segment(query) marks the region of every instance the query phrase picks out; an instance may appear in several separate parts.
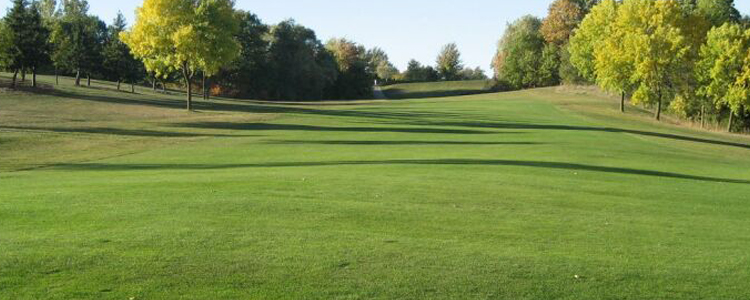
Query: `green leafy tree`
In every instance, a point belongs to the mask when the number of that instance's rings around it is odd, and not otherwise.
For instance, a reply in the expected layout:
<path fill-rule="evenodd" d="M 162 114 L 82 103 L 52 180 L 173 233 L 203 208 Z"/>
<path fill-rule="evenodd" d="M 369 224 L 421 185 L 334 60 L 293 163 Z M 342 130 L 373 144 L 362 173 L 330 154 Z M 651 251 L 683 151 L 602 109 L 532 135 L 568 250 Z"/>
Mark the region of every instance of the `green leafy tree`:
<path fill-rule="evenodd" d="M 526 88 L 552 85 L 557 83 L 557 69 L 555 69 L 559 64 L 557 54 L 553 54 L 547 45 L 540 31 L 541 20 L 532 16 L 525 16 L 508 26 L 498 46 L 498 51 L 493 62 L 493 67 L 499 80 L 506 82 L 513 88 Z"/>
<path fill-rule="evenodd" d="M 697 0 L 695 5 L 698 11 L 705 15 L 711 24 L 716 27 L 720 26 L 728 22 L 735 23 L 739 22 L 741 18 L 739 11 L 735 8 L 733 0 Z"/>
<path fill-rule="evenodd" d="M 166 70 L 179 70 L 183 75 L 186 87 L 187 109 L 192 111 L 192 81 L 199 69 L 209 76 L 216 74 L 222 67 L 232 62 L 240 53 L 240 46 L 235 37 L 239 26 L 234 14 L 233 1 L 227 0 L 194 1 L 178 0 L 146 0 L 141 7 L 137 9 L 137 20 L 131 31 L 122 33 L 122 39 L 130 48 L 135 56 L 143 61 L 147 69 L 160 75 Z"/>
<path fill-rule="evenodd" d="M 407 68 L 403 75 L 403 80 L 410 82 L 430 82 L 437 81 L 440 76 L 436 70 L 430 66 L 424 66 L 419 62 L 413 59 L 407 64 Z"/>
<path fill-rule="evenodd" d="M 399 71 L 391 62 L 387 61 L 381 61 L 377 67 L 376 70 L 377 77 L 381 80 L 385 82 L 388 82 L 394 79 L 399 72 Z"/>
<path fill-rule="evenodd" d="M 52 59 L 56 68 L 70 71 L 76 74 L 75 84 L 79 86 L 82 73 L 86 74 L 90 79 L 91 73 L 102 67 L 102 48 L 106 35 L 106 24 L 94 16 L 88 16 L 88 3 L 84 0 L 68 0 L 63 2 L 62 13 L 52 32 L 51 41 L 53 45 Z"/>
<path fill-rule="evenodd" d="M 32 71 L 32 87 L 37 87 L 37 82 L 36 78 L 39 68 L 47 64 L 50 60 L 50 52 L 49 41 L 50 33 L 43 21 L 38 2 L 34 2 L 30 7 L 26 18 L 25 41 L 22 51 L 24 63 L 25 67 Z"/>
<path fill-rule="evenodd" d="M 560 46 L 565 45 L 568 41 L 570 36 L 577 27 L 584 15 L 584 12 L 580 6 L 572 0 L 556 0 L 550 5 L 548 15 L 544 20 L 540 29 L 542 34 L 547 42 Z"/>
<path fill-rule="evenodd" d="M 461 59 L 461 55 L 456 44 L 455 43 L 451 43 L 444 46 L 441 51 L 436 61 L 437 66 L 437 70 L 443 80 L 451 81 L 452 80 L 457 80 L 459 72 L 463 69 L 463 67 Z"/>
<path fill-rule="evenodd" d="M 393 65 L 390 61 L 388 56 L 385 51 L 380 48 L 377 47 L 367 50 L 366 59 L 368 63 L 367 67 L 368 73 L 374 74 L 379 81 L 387 81 L 392 79 L 398 71 Z"/>
<path fill-rule="evenodd" d="M 334 99 L 360 99 L 372 97 L 373 93 L 373 86 L 374 74 L 370 74 L 367 70 L 368 61 L 366 55 L 366 51 L 364 47 L 346 39 L 331 39 L 326 45 L 326 49 L 331 52 L 336 62 L 338 73 L 336 80 L 327 90 L 327 98 Z"/>
<path fill-rule="evenodd" d="M 143 70 L 142 63 L 132 55 L 129 48 L 120 38 L 120 34 L 125 31 L 127 25 L 124 16 L 119 12 L 117 17 L 109 27 L 107 40 L 103 50 L 104 62 L 104 68 L 108 79 L 113 80 L 117 82 L 117 89 L 120 90 L 122 81 L 127 81 L 131 83 L 131 91 L 134 90 L 133 86 L 137 80 L 142 79 L 144 74 Z"/>
<path fill-rule="evenodd" d="M 12 87 L 15 88 L 17 80 L 18 73 L 24 69 L 24 50 L 27 46 L 27 42 L 25 39 L 25 34 L 27 30 L 27 21 L 26 23 L 28 4 L 26 0 L 13 0 L 13 5 L 6 15 L 4 21 L 8 42 L 3 56 L 7 67 L 13 72 Z"/>
<path fill-rule="evenodd" d="M 5 20 L 0 20 L 0 68 L 6 69 L 10 69 L 13 63 L 16 48 L 13 43 L 12 36 L 11 32 L 7 26 Z"/>
<path fill-rule="evenodd" d="M 268 61 L 268 52 L 269 42 L 266 37 L 269 33 L 270 28 L 259 19 L 257 15 L 246 11 L 237 11 L 235 14 L 239 22 L 239 29 L 235 37 L 240 45 L 241 53 L 234 62 L 230 64 L 219 73 L 215 78 L 215 82 L 221 89 L 221 93 L 231 96 L 238 96 L 259 99 L 265 99 L 269 97 L 269 93 L 271 86 L 271 75 L 270 64 Z"/>
<path fill-rule="evenodd" d="M 741 25 L 726 23 L 720 27 L 716 27 L 708 33 L 707 42 L 701 47 L 700 60 L 697 65 L 696 72 L 701 86 L 698 90 L 698 94 L 707 98 L 718 108 L 728 108 L 730 112 L 730 119 L 750 107 L 747 96 L 748 85 L 746 72 L 750 68 L 748 55 L 750 55 L 750 30 L 743 31 Z M 731 130 L 732 123 L 730 120 L 728 130 Z"/>
<path fill-rule="evenodd" d="M 305 101 L 322 99 L 327 88 L 334 83 L 338 74 L 336 62 L 332 55 L 317 38 L 314 31 L 298 24 L 292 20 L 286 20 L 272 27 L 268 36 L 270 42 L 268 59 L 271 65 L 271 73 L 272 85 L 269 95 L 271 99 L 288 100 L 298 100 Z"/>

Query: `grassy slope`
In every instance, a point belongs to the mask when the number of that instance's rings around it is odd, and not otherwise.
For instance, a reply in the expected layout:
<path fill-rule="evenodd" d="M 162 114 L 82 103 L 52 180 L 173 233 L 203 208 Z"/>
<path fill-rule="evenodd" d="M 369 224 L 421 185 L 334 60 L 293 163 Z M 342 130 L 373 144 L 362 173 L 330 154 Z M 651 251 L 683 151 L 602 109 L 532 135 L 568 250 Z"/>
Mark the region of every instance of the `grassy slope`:
<path fill-rule="evenodd" d="M 492 83 L 485 80 L 477 80 L 475 81 L 460 81 L 438 82 L 410 83 L 389 85 L 383 87 L 383 91 L 388 98 L 395 99 L 411 99 L 420 98 L 443 97 L 466 95 L 486 93 L 491 91 Z"/>
<path fill-rule="evenodd" d="M 619 115 L 614 103 L 583 95 L 560 94 L 551 89 L 450 98 L 338 106 L 279 106 L 223 100 L 196 114 L 178 110 L 179 98 L 66 88 L 67 97 L 5 94 L 0 97 L 0 200 L 0 299 L 110 299 L 365 298 L 660 299 L 743 298 L 750 287 L 750 205 L 750 143 L 747 138 L 699 132 L 646 121 L 639 114 Z M 56 166 L 24 171 L 10 170 L 52 163 Z"/>

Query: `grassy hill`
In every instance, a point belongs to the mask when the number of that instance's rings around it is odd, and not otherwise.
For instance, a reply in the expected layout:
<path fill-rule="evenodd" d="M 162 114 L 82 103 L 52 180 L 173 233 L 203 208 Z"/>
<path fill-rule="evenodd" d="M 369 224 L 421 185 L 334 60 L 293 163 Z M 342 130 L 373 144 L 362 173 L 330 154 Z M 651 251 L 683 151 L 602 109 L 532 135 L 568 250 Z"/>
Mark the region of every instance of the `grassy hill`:
<path fill-rule="evenodd" d="M 226 99 L 197 103 L 198 112 L 184 112 L 182 96 L 155 94 L 144 88 L 133 94 L 114 91 L 110 82 L 95 82 L 93 88 L 73 88 L 67 78 L 61 87 L 37 93 L 2 91 L 0 102 L 0 299 L 269 299 L 394 298 L 623 299 L 740 299 L 750 290 L 750 204 L 750 141 L 746 137 L 696 131 L 651 121 L 637 110 L 620 115 L 616 101 L 548 89 L 404 101 L 282 105 Z M 48 86 L 52 78 L 41 77 Z"/>
<path fill-rule="evenodd" d="M 481 80 L 473 81 L 459 81 L 437 82 L 411 83 L 397 84 L 385 86 L 382 89 L 386 96 L 391 99 L 409 99 L 424 98 L 441 97 L 456 96 L 478 94 L 491 92 L 493 84 L 491 81 Z"/>

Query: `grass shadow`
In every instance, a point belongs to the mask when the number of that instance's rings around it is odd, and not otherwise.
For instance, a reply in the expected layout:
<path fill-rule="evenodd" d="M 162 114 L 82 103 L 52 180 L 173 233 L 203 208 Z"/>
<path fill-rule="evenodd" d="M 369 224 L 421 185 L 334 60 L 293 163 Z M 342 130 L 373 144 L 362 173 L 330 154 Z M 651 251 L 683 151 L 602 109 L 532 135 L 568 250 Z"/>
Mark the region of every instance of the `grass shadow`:
<path fill-rule="evenodd" d="M 292 131 L 313 131 L 336 132 L 347 132 L 380 133 L 384 132 L 393 133 L 416 133 L 439 134 L 495 134 L 499 132 L 494 132 L 473 130 L 451 129 L 427 128 L 412 128 L 404 127 L 400 128 L 394 127 L 341 127 L 319 126 L 307 125 L 285 124 L 253 123 L 212 122 L 195 122 L 193 123 L 180 123 L 168 124 L 170 126 L 186 128 L 209 129 L 232 130 L 251 130 L 256 131 L 265 130 Z"/>
<path fill-rule="evenodd" d="M 53 165 L 54 169 L 69 171 L 122 171 L 145 170 L 186 170 L 190 171 L 205 170 L 217 170 L 251 168 L 313 167 L 342 166 L 375 165 L 455 165 L 482 166 L 513 166 L 548 169 L 557 169 L 643 176 L 689 180 L 719 183 L 750 184 L 750 180 L 720 178 L 641 169 L 599 166 L 574 163 L 536 161 L 506 160 L 456 159 L 432 159 L 430 160 L 390 160 L 368 161 L 339 161 L 317 162 L 288 162 L 245 164 L 122 164 L 87 163 L 83 164 L 65 164 Z"/>
<path fill-rule="evenodd" d="M 20 131 L 43 132 L 66 133 L 96 134 L 111 135 L 142 137 L 247 137 L 247 135 L 232 135 L 210 134 L 179 132 L 170 132 L 147 130 L 136 130 L 113 128 L 103 128 L 99 127 L 85 128 L 68 128 L 46 127 L 9 126 L 0 126 L 0 130 L 11 130 Z"/>
<path fill-rule="evenodd" d="M 281 141 L 269 141 L 270 144 L 295 145 L 354 145 L 377 146 L 431 146 L 429 145 L 438 146 L 463 145 L 489 145 L 540 145 L 543 143 L 525 142 L 481 142 L 459 141 L 343 141 L 337 140 L 315 141 L 289 140 L 285 140 Z"/>

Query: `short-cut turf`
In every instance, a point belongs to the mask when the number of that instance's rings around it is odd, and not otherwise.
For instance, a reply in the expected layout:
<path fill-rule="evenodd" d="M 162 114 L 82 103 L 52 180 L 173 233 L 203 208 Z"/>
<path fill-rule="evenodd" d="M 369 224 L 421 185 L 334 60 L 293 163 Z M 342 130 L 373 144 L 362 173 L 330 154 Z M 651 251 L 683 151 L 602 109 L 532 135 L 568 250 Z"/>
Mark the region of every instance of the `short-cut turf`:
<path fill-rule="evenodd" d="M 415 299 L 467 298 L 476 299 L 746 299 L 750 287 L 750 143 L 746 137 L 700 132 L 651 121 L 638 110 L 620 115 L 616 101 L 548 89 L 447 98 L 333 105 L 279 105 L 223 99 L 198 103 L 198 112 L 185 113 L 181 95 L 161 95 L 139 88 L 137 94 L 114 92 L 109 84 L 96 81 L 95 88 L 72 88 L 67 78 L 59 89 L 37 93 L 4 91 L 0 99 L 0 299 Z"/>

